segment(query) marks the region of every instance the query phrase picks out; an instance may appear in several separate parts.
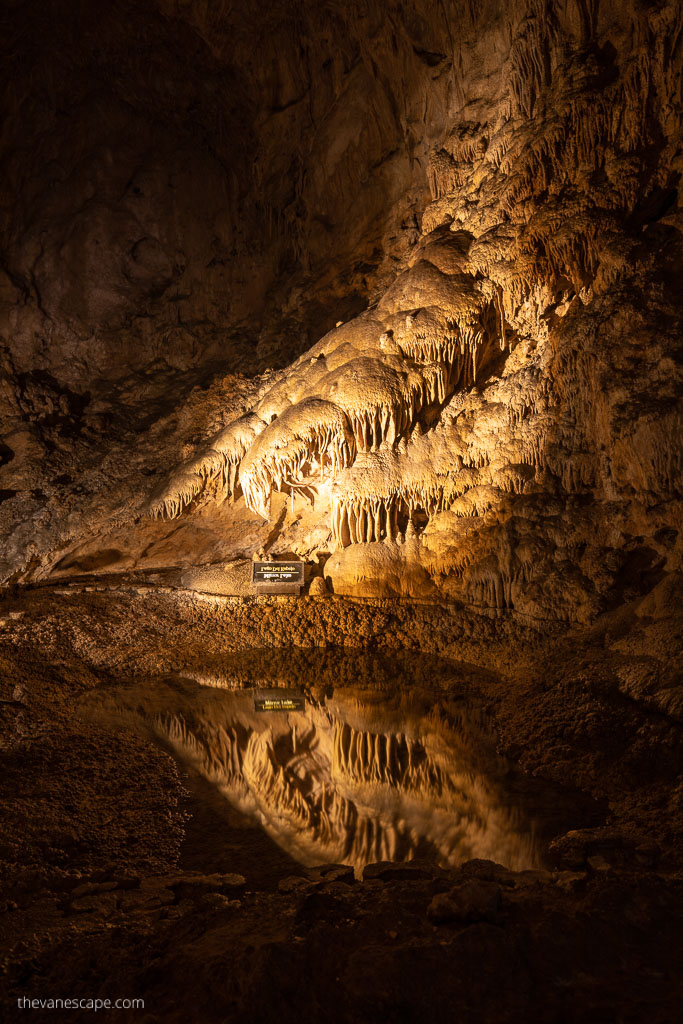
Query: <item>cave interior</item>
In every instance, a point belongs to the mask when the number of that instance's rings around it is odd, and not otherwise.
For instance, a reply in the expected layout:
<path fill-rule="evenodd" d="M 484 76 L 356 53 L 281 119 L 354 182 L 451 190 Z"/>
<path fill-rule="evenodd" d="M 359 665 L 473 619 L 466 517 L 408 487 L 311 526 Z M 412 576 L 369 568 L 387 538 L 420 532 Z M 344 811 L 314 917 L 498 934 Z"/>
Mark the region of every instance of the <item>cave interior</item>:
<path fill-rule="evenodd" d="M 50 1008 L 69 1021 L 96 1007 L 142 1023 L 468 1020 L 468 1024 L 674 1024 L 683 1004 L 682 504 L 683 432 L 683 5 L 675 0 L 192 0 L 6 0 L 0 13 L 3 115 L 0 152 L 0 998 L 9 1013 Z M 301 564 L 301 587 L 255 586 L 256 562 Z M 258 696 L 295 703 L 263 712 Z"/>

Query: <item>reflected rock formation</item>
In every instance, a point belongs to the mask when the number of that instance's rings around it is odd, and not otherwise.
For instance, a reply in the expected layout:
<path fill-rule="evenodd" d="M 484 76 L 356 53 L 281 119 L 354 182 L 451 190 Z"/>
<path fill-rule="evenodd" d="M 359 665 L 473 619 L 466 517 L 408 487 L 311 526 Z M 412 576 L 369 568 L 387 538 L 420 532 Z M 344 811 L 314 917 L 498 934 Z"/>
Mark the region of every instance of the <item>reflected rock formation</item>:
<path fill-rule="evenodd" d="M 278 665 L 278 655 L 290 654 L 303 679 L 317 667 L 321 685 L 308 690 L 304 712 L 256 713 L 253 690 L 228 690 L 223 687 L 236 681 L 229 664 L 210 687 L 183 678 L 116 694 L 117 715 L 129 724 L 132 716 L 143 715 L 145 726 L 184 763 L 214 785 L 228 802 L 260 827 L 293 858 L 309 866 L 326 863 L 347 863 L 360 874 L 365 864 L 381 860 L 400 861 L 426 858 L 446 867 L 473 858 L 491 859 L 517 870 L 539 865 L 541 848 L 538 819 L 509 764 L 497 755 L 482 712 L 444 688 L 409 692 L 400 677 L 410 669 L 410 658 L 394 665 L 394 685 L 389 687 L 385 678 L 366 675 L 368 654 L 338 659 L 336 678 L 373 678 L 372 685 L 330 685 L 331 651 L 307 658 L 300 652 L 268 652 Z M 242 679 L 261 674 L 260 661 L 252 651 L 241 673 Z"/>
<path fill-rule="evenodd" d="M 361 697 L 344 694 L 322 704 L 308 704 L 304 712 L 256 714 L 251 696 L 222 694 L 192 715 L 168 712 L 155 716 L 155 729 L 177 754 L 218 787 L 231 804 L 256 820 L 281 847 L 303 864 L 347 863 L 360 872 L 365 864 L 381 860 L 402 861 L 425 855 L 447 866 L 476 857 L 495 860 L 518 870 L 537 864 L 533 831 L 516 808 L 505 806 L 495 781 L 476 770 L 460 737 L 452 736 L 453 746 L 436 720 L 424 721 L 406 716 L 385 728 Z"/>

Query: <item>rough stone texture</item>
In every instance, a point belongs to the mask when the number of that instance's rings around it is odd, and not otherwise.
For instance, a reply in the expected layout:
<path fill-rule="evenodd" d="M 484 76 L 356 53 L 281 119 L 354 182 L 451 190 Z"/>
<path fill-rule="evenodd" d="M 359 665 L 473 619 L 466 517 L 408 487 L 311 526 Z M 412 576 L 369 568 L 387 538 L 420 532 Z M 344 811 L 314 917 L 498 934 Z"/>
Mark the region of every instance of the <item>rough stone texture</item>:
<path fill-rule="evenodd" d="M 22 4 L 6 37 L 15 61 L 3 157 L 6 181 L 21 200 L 8 208 L 2 240 L 7 308 L 0 475 L 4 578 L 27 579 L 56 572 L 213 563 L 251 557 L 253 549 L 320 559 L 336 592 L 444 597 L 539 618 L 587 621 L 680 566 L 680 222 L 681 14 L 678 5 L 524 3 L 393 7 L 269 4 L 265 12 L 163 1 L 144 11 L 129 3 L 77 16 L 64 4 Z M 182 517 L 169 525 L 143 518 L 150 496 L 153 509 Z M 288 369 L 253 374 L 286 362 L 322 335 L 324 339 Z M 230 425 L 252 409 L 248 432 Z M 70 45 L 50 47 L 51 28 Z M 644 688 L 632 672 L 623 686 Z"/>

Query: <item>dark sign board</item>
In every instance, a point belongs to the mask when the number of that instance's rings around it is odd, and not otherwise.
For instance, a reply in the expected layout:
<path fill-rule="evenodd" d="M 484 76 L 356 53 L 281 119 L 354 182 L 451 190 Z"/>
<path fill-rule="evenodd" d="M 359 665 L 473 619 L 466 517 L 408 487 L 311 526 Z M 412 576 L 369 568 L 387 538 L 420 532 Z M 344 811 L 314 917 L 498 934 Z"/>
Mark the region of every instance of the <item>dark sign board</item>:
<path fill-rule="evenodd" d="M 252 566 L 252 584 L 275 584 L 282 583 L 304 585 L 304 562 L 292 561 L 284 562 L 253 561 Z"/>
<path fill-rule="evenodd" d="M 305 706 L 305 699 L 300 690 L 272 689 L 274 690 L 258 690 L 254 697 L 254 707 L 257 712 L 276 711 L 303 711 Z"/>

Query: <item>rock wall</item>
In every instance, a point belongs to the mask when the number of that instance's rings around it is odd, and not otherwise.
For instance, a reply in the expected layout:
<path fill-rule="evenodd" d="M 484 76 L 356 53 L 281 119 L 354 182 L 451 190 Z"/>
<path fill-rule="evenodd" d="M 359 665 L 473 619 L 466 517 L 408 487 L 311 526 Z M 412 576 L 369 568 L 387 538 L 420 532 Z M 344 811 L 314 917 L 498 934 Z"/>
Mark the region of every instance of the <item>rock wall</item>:
<path fill-rule="evenodd" d="M 650 589 L 665 572 L 680 570 L 681 369 L 680 206 L 683 16 L 677 4 L 519 2 L 515 4 L 347 6 L 269 4 L 265 14 L 167 0 L 150 15 L 117 16 L 97 67 L 110 113 L 103 117 L 89 40 L 102 28 L 81 24 L 69 53 L 60 96 L 84 92 L 75 123 L 96 123 L 79 158 L 69 134 L 59 133 L 48 97 L 24 129 L 16 102 L 5 163 L 29 198 L 8 220 L 5 244 L 11 312 L 3 421 L 10 426 L 0 524 L 8 538 L 4 575 L 191 564 L 249 558 L 255 549 L 316 559 L 337 593 L 439 597 L 536 618 L 584 619 Z M 36 154 L 41 146 L 70 172 L 50 188 Z M 140 50 L 111 67 L 132 26 L 139 26 Z M 154 132 L 133 129 L 141 116 Z M 155 487 L 145 475 L 166 474 Z"/>

